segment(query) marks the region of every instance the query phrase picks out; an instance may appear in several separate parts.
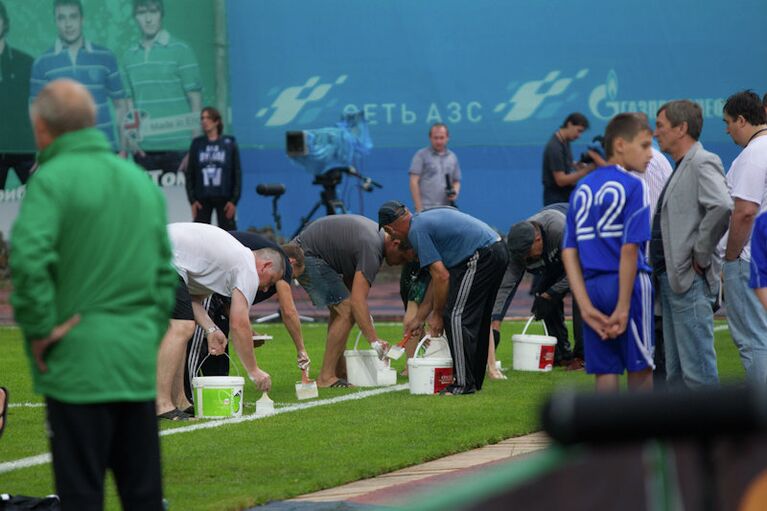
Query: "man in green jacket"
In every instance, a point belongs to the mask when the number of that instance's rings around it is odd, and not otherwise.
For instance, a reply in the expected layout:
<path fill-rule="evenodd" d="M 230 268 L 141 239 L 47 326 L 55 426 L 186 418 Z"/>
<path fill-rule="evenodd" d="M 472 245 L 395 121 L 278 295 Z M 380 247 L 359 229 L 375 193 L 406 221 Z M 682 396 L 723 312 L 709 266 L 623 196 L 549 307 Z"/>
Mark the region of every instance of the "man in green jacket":
<path fill-rule="evenodd" d="M 176 281 L 166 229 L 166 209 L 161 193 L 138 167 L 114 155 L 105 136 L 95 127 L 96 109 L 92 97 L 82 85 L 70 80 L 55 80 L 38 94 L 31 111 L 40 168 L 30 179 L 12 234 L 11 263 L 13 286 L 12 302 L 16 320 L 24 334 L 36 391 L 45 395 L 56 486 L 64 509 L 100 509 L 103 505 L 103 483 L 106 468 L 112 468 L 124 509 L 162 510 L 162 493 L 159 445 L 155 408 L 157 351 L 173 306 Z"/>

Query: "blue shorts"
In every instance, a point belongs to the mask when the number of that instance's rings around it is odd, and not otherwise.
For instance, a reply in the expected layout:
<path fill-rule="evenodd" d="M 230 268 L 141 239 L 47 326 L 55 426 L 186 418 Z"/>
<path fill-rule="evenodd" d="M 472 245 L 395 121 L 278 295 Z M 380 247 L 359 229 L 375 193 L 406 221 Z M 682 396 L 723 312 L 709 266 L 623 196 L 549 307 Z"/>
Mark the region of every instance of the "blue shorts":
<path fill-rule="evenodd" d="M 350 294 L 348 289 L 344 283 L 342 277 L 322 259 L 318 257 L 305 255 L 305 272 L 297 279 L 305 290 L 316 307 L 323 307 L 337 304 L 348 298 Z"/>
<path fill-rule="evenodd" d="M 586 372 L 590 374 L 622 374 L 626 371 L 637 372 L 650 367 L 654 368 L 653 360 L 654 348 L 653 297 L 651 281 L 648 273 L 638 272 L 632 293 L 627 327 L 625 332 L 615 339 L 602 340 L 592 328 L 584 322 L 584 351 Z M 585 280 L 586 290 L 593 305 L 607 316 L 611 315 L 617 303 L 619 288 L 619 277 L 616 273 L 602 275 Z"/>

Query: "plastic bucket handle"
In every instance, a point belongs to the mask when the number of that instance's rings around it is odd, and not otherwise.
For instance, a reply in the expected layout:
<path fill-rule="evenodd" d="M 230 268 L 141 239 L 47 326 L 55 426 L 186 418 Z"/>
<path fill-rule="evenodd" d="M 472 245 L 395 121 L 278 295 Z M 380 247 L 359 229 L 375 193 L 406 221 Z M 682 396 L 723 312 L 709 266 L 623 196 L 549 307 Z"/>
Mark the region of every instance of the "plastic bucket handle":
<path fill-rule="evenodd" d="M 432 337 L 431 335 L 427 334 L 421 340 L 418 344 L 414 353 L 413 358 L 418 358 L 418 355 L 424 343 L 428 340 L 446 339 L 445 335 L 441 335 L 436 337 Z"/>
<path fill-rule="evenodd" d="M 195 375 L 200 376 L 204 376 L 201 371 L 202 366 L 206 360 L 210 357 L 210 353 L 208 353 L 202 360 L 199 364 L 197 368 L 194 372 Z M 230 367 L 234 367 L 237 373 L 237 376 L 241 376 L 236 364 L 232 364 L 231 358 L 228 353 L 224 352 L 223 355 L 225 355 L 230 361 Z"/>
<path fill-rule="evenodd" d="M 534 316 L 530 316 L 525 326 L 521 335 L 525 335 L 527 330 L 531 323 L 534 319 Z M 541 320 L 541 322 L 543 325 L 545 335 L 547 336 L 549 335 L 546 326 L 545 322 Z"/>
<path fill-rule="evenodd" d="M 362 334 L 361 330 L 360 330 L 357 335 L 354 345 L 353 350 L 356 351 L 357 349 L 358 344 Z M 374 321 L 372 315 L 370 317 L 371 321 L 371 325 L 372 323 L 374 326 Z"/>

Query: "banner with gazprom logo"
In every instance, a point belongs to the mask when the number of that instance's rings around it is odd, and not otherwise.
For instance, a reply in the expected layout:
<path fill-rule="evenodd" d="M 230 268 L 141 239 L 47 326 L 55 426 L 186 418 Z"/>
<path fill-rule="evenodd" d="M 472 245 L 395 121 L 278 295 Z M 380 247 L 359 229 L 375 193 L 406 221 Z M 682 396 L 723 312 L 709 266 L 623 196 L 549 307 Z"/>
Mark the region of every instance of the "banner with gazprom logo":
<path fill-rule="evenodd" d="M 642 110 L 653 122 L 659 106 L 670 99 L 689 98 L 701 103 L 705 117 L 702 143 L 722 157 L 726 169 L 739 150 L 725 132 L 720 116 L 724 99 L 736 91 L 750 88 L 762 95 L 767 89 L 767 36 L 763 26 L 767 13 L 765 0 L 642 2 L 548 0 L 544 2 L 481 0 L 342 0 L 277 2 L 262 0 L 230 0 L 228 5 L 233 132 L 242 146 L 245 164 L 244 193 L 260 182 L 279 181 L 288 187 L 281 211 L 289 233 L 320 195 L 305 172 L 290 163 L 285 154 L 285 131 L 332 127 L 344 113 L 364 111 L 374 148 L 364 159 L 362 171 L 385 186 L 369 194 L 359 191 L 351 178 L 338 188 L 351 211 L 374 217 L 377 207 L 390 197 L 410 202 L 408 171 L 413 152 L 428 144 L 428 127 L 438 120 L 450 125 L 449 147 L 457 153 L 464 174 L 458 206 L 505 232 L 511 224 L 536 212 L 542 205 L 541 164 L 543 147 L 570 112 L 583 112 L 591 121 L 591 129 L 572 145 L 576 160 L 594 136 L 601 133 L 613 114 Z M 255 196 L 237 210 L 243 226 L 267 224 L 271 216 L 269 200 Z"/>
<path fill-rule="evenodd" d="M 432 0 L 281 2 L 232 0 L 230 6 L 232 101 L 236 133 L 243 144 L 271 147 L 283 145 L 284 131 L 332 125 L 344 111 L 365 111 L 376 146 L 401 147 L 425 143 L 425 128 L 439 120 L 451 126 L 452 146 L 542 144 L 570 111 L 584 112 L 599 131 L 616 112 L 644 111 L 653 119 L 658 107 L 667 100 L 688 97 L 701 103 L 707 122 L 703 140 L 728 141 L 720 123 L 723 100 L 734 91 L 752 87 L 761 93 L 767 86 L 767 69 L 764 65 L 767 43 L 762 24 L 767 17 L 767 3 L 758 1 L 714 2 L 630 2 L 626 4 L 599 0 L 585 4 L 561 0 L 547 2 Z M 733 12 L 750 12 L 749 16 L 734 16 Z"/>

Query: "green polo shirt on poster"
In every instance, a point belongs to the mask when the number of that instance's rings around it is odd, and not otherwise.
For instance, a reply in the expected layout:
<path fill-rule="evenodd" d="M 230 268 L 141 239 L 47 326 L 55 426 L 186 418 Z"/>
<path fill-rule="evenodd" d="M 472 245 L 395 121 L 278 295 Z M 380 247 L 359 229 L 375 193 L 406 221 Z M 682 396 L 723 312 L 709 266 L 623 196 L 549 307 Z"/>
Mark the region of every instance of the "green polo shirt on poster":
<path fill-rule="evenodd" d="M 123 60 L 128 87 L 135 109 L 142 113 L 142 140 L 138 143 L 142 149 L 152 151 L 175 150 L 187 150 L 193 135 L 193 130 L 199 126 L 198 112 L 192 112 L 187 94 L 191 92 L 202 92 L 202 84 L 199 65 L 195 56 L 188 44 L 171 36 L 166 30 L 162 30 L 157 35 L 151 45 L 146 47 L 140 42 L 135 43 L 126 53 Z"/>

